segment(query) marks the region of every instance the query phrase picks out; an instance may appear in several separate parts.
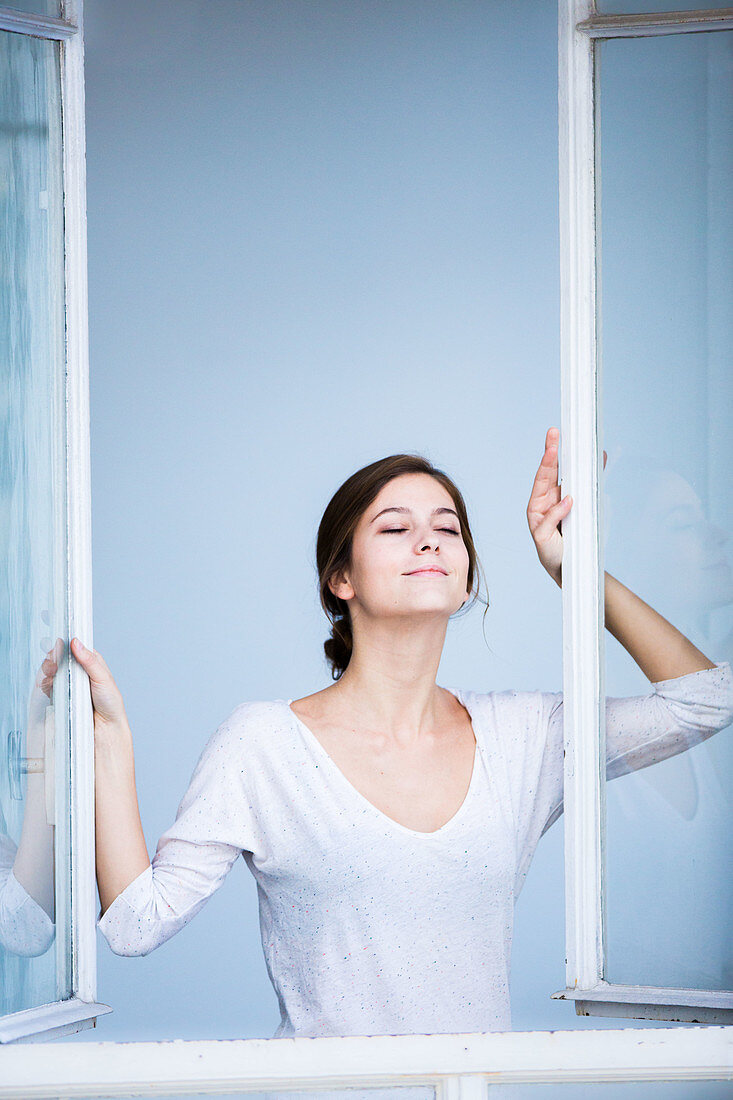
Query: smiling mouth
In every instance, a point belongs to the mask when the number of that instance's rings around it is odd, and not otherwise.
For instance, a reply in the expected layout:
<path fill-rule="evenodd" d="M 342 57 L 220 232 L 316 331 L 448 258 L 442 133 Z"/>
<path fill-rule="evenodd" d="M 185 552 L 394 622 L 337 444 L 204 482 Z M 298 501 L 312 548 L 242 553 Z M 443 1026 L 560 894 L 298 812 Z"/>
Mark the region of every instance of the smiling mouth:
<path fill-rule="evenodd" d="M 444 571 L 437 569 L 426 569 L 422 570 L 418 570 L 411 572 L 405 575 L 412 576 L 438 576 L 442 577 L 447 575 Z"/>

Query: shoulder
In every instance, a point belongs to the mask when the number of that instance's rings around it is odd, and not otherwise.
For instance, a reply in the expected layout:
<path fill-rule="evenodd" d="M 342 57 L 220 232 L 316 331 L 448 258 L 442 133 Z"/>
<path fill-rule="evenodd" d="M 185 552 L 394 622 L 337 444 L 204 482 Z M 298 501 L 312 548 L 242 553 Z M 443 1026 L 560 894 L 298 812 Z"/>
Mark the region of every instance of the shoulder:
<path fill-rule="evenodd" d="M 223 755 L 230 757 L 246 756 L 251 757 L 253 753 L 276 750 L 292 732 L 288 704 L 283 700 L 259 700 L 240 703 L 227 715 L 207 741 L 202 754 L 207 757 Z"/>
<path fill-rule="evenodd" d="M 537 788 L 538 777 L 542 772 L 544 761 L 551 759 L 548 774 L 557 775 L 558 762 L 562 774 L 562 723 L 559 716 L 553 717 L 556 708 L 562 708 L 562 693 L 536 690 L 505 689 L 492 691 L 463 690 L 460 696 L 470 713 L 477 740 L 483 751 L 489 772 L 493 775 L 500 789 L 509 791 L 517 819 L 523 814 L 526 800 Z M 559 756 L 553 751 L 559 747 Z"/>
<path fill-rule="evenodd" d="M 513 739 L 518 734 L 528 734 L 547 726 L 553 713 L 562 707 L 562 692 L 553 692 L 534 690 L 505 689 L 486 692 L 474 690 L 461 690 L 460 696 L 472 717 L 475 726 L 501 740 Z"/>
<path fill-rule="evenodd" d="M 258 729 L 276 723 L 282 719 L 284 711 L 288 709 L 287 703 L 283 700 L 259 700 L 243 702 L 237 705 L 224 720 L 219 728 L 224 728 L 241 732 Z"/>
<path fill-rule="evenodd" d="M 513 791 L 520 806 L 525 792 L 536 790 L 536 781 L 548 756 L 552 758 L 551 772 L 556 775 L 558 764 L 562 773 L 562 693 L 531 690 L 506 689 L 499 691 L 467 691 L 463 693 L 466 705 L 471 713 L 477 739 L 485 750 L 497 777 Z"/>

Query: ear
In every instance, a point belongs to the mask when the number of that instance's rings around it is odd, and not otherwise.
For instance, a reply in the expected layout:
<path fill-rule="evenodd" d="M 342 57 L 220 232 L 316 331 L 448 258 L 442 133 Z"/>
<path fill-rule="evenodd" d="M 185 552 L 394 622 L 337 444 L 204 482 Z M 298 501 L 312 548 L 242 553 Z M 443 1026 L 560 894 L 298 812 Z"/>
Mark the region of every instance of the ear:
<path fill-rule="evenodd" d="M 350 600 L 355 594 L 353 589 L 345 573 L 340 572 L 333 575 L 329 581 L 328 586 L 330 590 L 336 597 L 346 601 Z"/>

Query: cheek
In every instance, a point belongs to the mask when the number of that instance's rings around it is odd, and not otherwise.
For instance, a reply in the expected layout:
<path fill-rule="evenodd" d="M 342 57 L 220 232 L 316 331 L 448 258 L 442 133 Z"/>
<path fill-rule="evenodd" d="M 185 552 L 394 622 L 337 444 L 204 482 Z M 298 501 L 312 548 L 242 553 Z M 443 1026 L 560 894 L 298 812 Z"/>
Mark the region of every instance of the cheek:
<path fill-rule="evenodd" d="M 357 590 L 383 585 L 385 577 L 391 578 L 398 563 L 401 559 L 399 549 L 396 544 L 396 536 L 393 542 L 387 535 L 383 540 L 376 539 L 371 541 L 366 545 L 355 547 L 352 556 L 352 577 Z"/>
<path fill-rule="evenodd" d="M 666 532 L 666 540 L 659 536 L 655 557 L 663 560 L 671 565 L 675 563 L 694 563 L 702 557 L 703 549 L 699 533 L 693 529 L 673 529 Z"/>
<path fill-rule="evenodd" d="M 702 530 L 697 529 L 683 532 L 676 542 L 678 553 L 680 559 L 691 564 L 698 564 L 703 562 L 705 558 L 705 549 Z"/>

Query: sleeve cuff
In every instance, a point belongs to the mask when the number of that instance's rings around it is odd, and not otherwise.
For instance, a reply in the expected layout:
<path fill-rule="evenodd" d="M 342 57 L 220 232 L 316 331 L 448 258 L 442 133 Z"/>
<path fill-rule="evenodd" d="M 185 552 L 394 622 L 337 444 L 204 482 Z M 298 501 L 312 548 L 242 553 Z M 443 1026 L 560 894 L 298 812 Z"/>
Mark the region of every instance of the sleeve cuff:
<path fill-rule="evenodd" d="M 715 667 L 696 671 L 680 676 L 652 682 L 654 687 L 673 687 L 677 684 L 693 682 L 693 677 L 709 679 L 713 685 L 722 685 L 733 678 L 730 662 L 726 661 L 715 662 Z"/>
<path fill-rule="evenodd" d="M 53 942 L 55 934 L 55 925 L 43 908 L 32 898 L 18 881 L 11 869 L 5 883 L 0 908 L 0 942 L 14 955 L 34 957 L 44 954 Z"/>
<path fill-rule="evenodd" d="M 146 900 L 150 898 L 152 890 L 152 865 L 150 865 L 119 894 L 103 914 L 97 918 L 97 927 L 106 938 L 118 917 L 127 909 L 138 915 L 145 907 Z"/>

